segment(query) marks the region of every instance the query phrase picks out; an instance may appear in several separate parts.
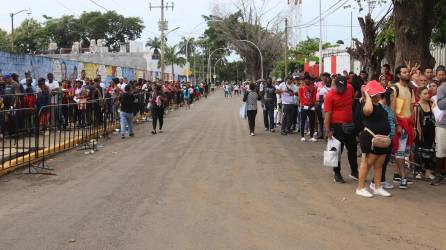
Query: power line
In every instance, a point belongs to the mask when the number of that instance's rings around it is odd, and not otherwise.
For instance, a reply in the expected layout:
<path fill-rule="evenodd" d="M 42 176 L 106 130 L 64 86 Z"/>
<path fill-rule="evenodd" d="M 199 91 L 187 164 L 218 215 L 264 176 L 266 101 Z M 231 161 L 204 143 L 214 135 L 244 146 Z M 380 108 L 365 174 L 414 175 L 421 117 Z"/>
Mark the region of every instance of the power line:
<path fill-rule="evenodd" d="M 329 11 L 341 2 L 343 0 L 338 0 L 335 4 L 331 5 L 328 9 L 324 10 L 323 15 L 325 15 L 325 13 Z M 317 16 L 316 17 L 309 21 L 305 24 L 301 24 L 304 25 L 315 22 L 319 21 L 319 18 L 321 17 Z"/>
<path fill-rule="evenodd" d="M 69 8 L 60 1 L 58 0 L 56 0 L 57 3 L 67 10 L 71 12 L 75 15 L 77 15 L 77 13 L 71 9 Z"/>
<path fill-rule="evenodd" d="M 109 10 L 101 5 L 95 1 L 93 0 L 89 0 L 90 2 L 101 8 L 106 11 L 110 11 Z"/>
<path fill-rule="evenodd" d="M 320 19 L 317 17 L 315 21 L 309 22 L 308 22 L 305 24 L 294 26 L 288 27 L 291 28 L 305 28 L 310 27 L 318 23 Z M 324 14 L 325 15 L 321 18 L 324 19 L 333 14 L 340 9 L 347 3 L 349 2 L 349 0 L 345 0 L 342 4 L 335 9 L 328 13 Z M 336 4 L 340 2 L 343 0 L 339 0 L 335 5 L 338 5 Z M 330 6 L 329 10 L 331 8 Z M 325 12 L 327 12 L 326 10 Z"/>

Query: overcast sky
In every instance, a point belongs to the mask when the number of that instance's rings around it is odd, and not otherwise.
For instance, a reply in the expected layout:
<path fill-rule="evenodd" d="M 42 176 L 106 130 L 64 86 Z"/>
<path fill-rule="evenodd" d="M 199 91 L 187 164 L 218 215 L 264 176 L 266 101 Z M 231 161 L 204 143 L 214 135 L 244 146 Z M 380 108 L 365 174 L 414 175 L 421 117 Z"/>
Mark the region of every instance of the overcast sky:
<path fill-rule="evenodd" d="M 197 37 L 205 28 L 203 21 L 202 15 L 209 15 L 217 3 L 220 9 L 230 9 L 240 0 L 168 0 L 169 3 L 174 2 L 175 6 L 174 11 L 170 10 L 166 11 L 166 18 L 169 22 L 169 28 L 181 27 L 176 31 L 168 35 L 169 43 L 175 43 L 183 36 L 192 36 Z M 9 32 L 11 29 L 11 22 L 9 13 L 19 11 L 26 8 L 30 8 L 32 13 L 30 16 L 40 21 L 44 21 L 43 14 L 52 17 L 59 17 L 62 15 L 70 14 L 78 16 L 84 11 L 106 11 L 89 0 L 78 0 L 74 1 L 58 0 L 15 0 L 11 1 L 1 0 L 9 3 L 4 5 L 0 10 L 0 27 Z M 123 15 L 128 16 L 137 16 L 143 19 L 145 27 L 141 39 L 145 40 L 149 37 L 159 35 L 157 23 L 160 17 L 160 9 L 155 9 L 149 10 L 149 2 L 153 5 L 159 5 L 161 0 L 93 0 L 108 10 L 114 10 Z M 327 26 L 323 29 L 327 33 L 322 37 L 331 42 L 335 42 L 342 39 L 348 45 L 350 40 L 350 9 L 341 8 L 325 19 Z M 317 0 L 303 0 L 302 23 L 304 24 L 318 16 L 319 4 Z M 287 11 L 287 0 L 264 0 L 267 2 L 265 10 L 268 10 L 268 18 L 277 15 L 286 15 Z M 316 25 L 301 30 L 302 36 L 319 37 L 319 27 Z M 353 11 L 353 36 L 357 38 L 361 34 L 358 26 L 356 17 L 365 13 L 358 13 L 357 9 Z M 372 17 L 383 16 L 386 6 L 374 8 Z M 340 0 L 322 0 L 322 9 L 325 10 Z M 14 17 L 15 24 L 18 25 L 27 17 L 27 13 L 22 13 Z M 341 3 L 348 2 L 344 5 L 350 4 L 357 8 L 356 0 L 342 0 Z M 249 0 L 260 4 L 262 0 Z"/>

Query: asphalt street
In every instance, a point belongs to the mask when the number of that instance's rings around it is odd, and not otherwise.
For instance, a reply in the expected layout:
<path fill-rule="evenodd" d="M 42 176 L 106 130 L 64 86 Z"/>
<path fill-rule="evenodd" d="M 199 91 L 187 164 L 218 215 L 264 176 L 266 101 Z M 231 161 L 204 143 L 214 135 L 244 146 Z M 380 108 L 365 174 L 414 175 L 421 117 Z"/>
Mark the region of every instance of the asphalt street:
<path fill-rule="evenodd" d="M 365 199 L 354 195 L 356 182 L 348 179 L 348 166 L 344 165 L 343 173 L 347 180 L 346 184 L 334 184 L 331 170 L 322 166 L 323 143 L 300 142 L 298 135 L 283 136 L 263 131 L 262 115 L 257 115 L 257 136 L 249 137 L 247 121 L 239 118 L 240 98 L 224 99 L 222 91 L 193 105 L 192 110 L 178 110 L 167 115 L 165 133 L 152 136 L 148 124 L 138 125 L 135 138 L 121 140 L 116 134 L 98 153 L 87 155 L 80 151 L 70 151 L 59 155 L 48 161 L 56 176 L 10 174 L 0 178 L 0 250 L 111 249 L 353 249 L 446 249 L 446 186 L 432 187 L 425 182 L 417 182 L 407 190 L 391 190 L 393 197 Z"/>

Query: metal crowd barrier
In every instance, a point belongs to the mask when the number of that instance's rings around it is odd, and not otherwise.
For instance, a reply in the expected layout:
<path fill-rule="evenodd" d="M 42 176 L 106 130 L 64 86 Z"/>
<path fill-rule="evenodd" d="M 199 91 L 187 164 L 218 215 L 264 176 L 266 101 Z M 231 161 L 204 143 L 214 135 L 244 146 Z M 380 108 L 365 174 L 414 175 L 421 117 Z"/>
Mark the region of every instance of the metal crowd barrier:
<path fill-rule="evenodd" d="M 119 128 L 119 115 L 118 113 L 119 101 L 118 97 L 85 101 L 80 101 L 79 103 L 57 104 L 44 106 L 37 110 L 34 108 L 5 109 L 0 111 L 0 132 L 2 135 L 1 141 L 0 164 L 0 175 L 7 173 L 19 167 L 28 166 L 28 173 L 51 173 L 45 170 L 51 170 L 47 164 L 47 158 L 53 155 L 73 148 L 88 149 L 88 150 L 95 149 L 97 142 L 100 137 L 107 136 L 113 132 L 115 128 Z M 138 99 L 138 111 L 147 106 L 147 93 L 143 92 L 135 94 Z"/>

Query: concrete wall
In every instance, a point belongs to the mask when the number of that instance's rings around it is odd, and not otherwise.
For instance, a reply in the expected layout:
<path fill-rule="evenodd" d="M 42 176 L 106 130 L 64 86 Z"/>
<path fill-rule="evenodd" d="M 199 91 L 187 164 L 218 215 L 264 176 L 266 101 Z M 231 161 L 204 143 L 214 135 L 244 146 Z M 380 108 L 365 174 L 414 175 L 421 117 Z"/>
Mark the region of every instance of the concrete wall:
<path fill-rule="evenodd" d="M 99 74 L 103 79 L 108 81 L 115 77 L 126 77 L 130 80 L 141 78 L 149 80 L 154 80 L 160 77 L 160 73 L 157 67 L 158 62 L 151 59 L 147 53 L 118 53 L 96 54 L 59 54 L 40 56 L 21 54 L 13 54 L 4 52 L 0 52 L 0 73 L 4 74 L 9 73 L 16 73 L 20 75 L 20 79 L 24 78 L 24 73 L 31 70 L 33 78 L 46 77 L 49 72 L 53 73 L 56 80 L 79 78 L 82 70 L 86 71 L 87 77 L 92 78 Z M 171 67 L 166 65 L 165 79 L 183 80 L 185 78 L 184 73 L 184 69 L 175 65 L 175 77 L 170 76 Z"/>
<path fill-rule="evenodd" d="M 126 77 L 131 80 L 138 78 L 143 78 L 148 73 L 143 70 L 135 68 L 126 67 L 122 67 L 112 64 L 99 64 L 59 58 L 52 58 L 41 56 L 37 56 L 21 54 L 15 54 L 0 52 L 0 73 L 4 74 L 9 73 L 16 73 L 20 75 L 20 79 L 24 78 L 24 73 L 29 70 L 32 74 L 33 78 L 46 77 L 47 73 L 53 73 L 56 80 L 79 78 L 82 70 L 86 70 L 87 77 L 93 78 L 99 74 L 104 80 L 110 80 L 114 77 Z"/>

